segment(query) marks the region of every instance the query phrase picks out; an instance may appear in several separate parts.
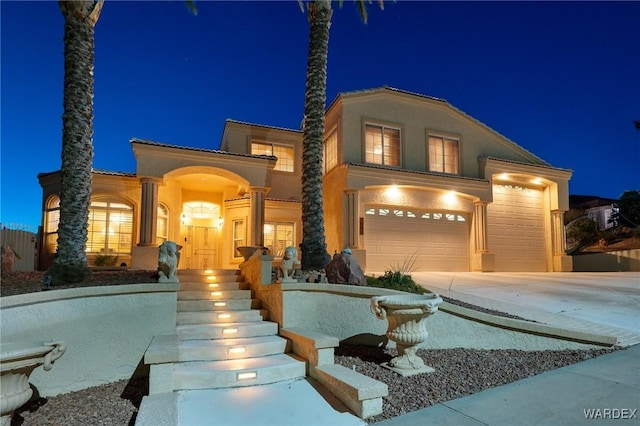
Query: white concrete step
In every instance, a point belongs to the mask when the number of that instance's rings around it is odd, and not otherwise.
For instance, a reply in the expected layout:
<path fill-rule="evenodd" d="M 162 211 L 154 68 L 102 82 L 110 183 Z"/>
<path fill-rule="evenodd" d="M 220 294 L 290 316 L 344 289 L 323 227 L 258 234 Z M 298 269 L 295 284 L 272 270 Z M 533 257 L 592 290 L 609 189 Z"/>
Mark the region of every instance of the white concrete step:
<path fill-rule="evenodd" d="M 237 310 L 235 311 L 213 311 L 191 312 L 177 312 L 176 325 L 188 324 L 203 324 L 228 323 L 258 321 L 262 321 L 263 317 L 260 310 Z"/>
<path fill-rule="evenodd" d="M 278 336 L 266 336 L 245 338 L 210 340 L 184 340 L 179 342 L 179 361 L 184 362 L 189 361 L 224 360 L 259 357 L 280 354 L 285 352 L 287 344 L 287 340 Z"/>
<path fill-rule="evenodd" d="M 239 270 L 207 270 L 185 269 L 179 269 L 177 274 L 180 281 L 191 282 L 214 282 L 237 281 L 241 281 L 243 280 Z"/>
<path fill-rule="evenodd" d="M 201 291 L 182 291 L 182 290 L 177 293 L 177 300 L 211 300 L 234 299 L 251 299 L 251 290 L 223 290 Z"/>
<path fill-rule="evenodd" d="M 180 281 L 180 291 L 203 291 L 208 292 L 217 291 L 240 290 L 250 290 L 250 284 L 244 281 L 207 282 L 184 281 Z"/>
<path fill-rule="evenodd" d="M 240 310 L 259 309 L 261 305 L 259 299 L 226 299 L 222 300 L 179 300 L 177 303 L 177 312 L 198 311 L 211 311 L 234 310 Z"/>
<path fill-rule="evenodd" d="M 279 354 L 264 357 L 234 360 L 216 361 L 203 361 L 183 362 L 174 364 L 173 381 L 174 390 L 188 390 L 242 387 L 260 385 L 305 377 L 305 363 L 285 354 Z"/>
<path fill-rule="evenodd" d="M 308 379 L 297 379 L 253 388 L 247 387 L 232 389 L 199 390 L 175 392 L 144 396 L 134 426 L 182 425 L 271 426 L 282 426 L 367 426 L 366 422 L 353 415 L 332 395 Z"/>
<path fill-rule="evenodd" d="M 253 337 L 273 335 L 278 334 L 278 324 L 274 322 L 262 321 L 253 321 L 251 322 L 221 323 L 222 324 L 193 324 L 177 325 L 176 330 L 177 337 L 182 340 L 191 339 L 217 339 L 234 338 Z"/>

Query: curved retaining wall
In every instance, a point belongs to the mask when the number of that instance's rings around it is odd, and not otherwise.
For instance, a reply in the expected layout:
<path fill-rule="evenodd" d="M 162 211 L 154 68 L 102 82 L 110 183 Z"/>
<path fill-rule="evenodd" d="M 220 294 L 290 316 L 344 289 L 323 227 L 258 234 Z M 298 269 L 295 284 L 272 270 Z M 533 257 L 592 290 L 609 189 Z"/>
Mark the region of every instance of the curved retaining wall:
<path fill-rule="evenodd" d="M 44 341 L 61 340 L 66 342 L 66 352 L 54 365 L 50 371 L 45 372 L 41 366 L 30 375 L 30 382 L 43 397 L 74 391 L 131 377 L 138 367 L 153 336 L 165 334 L 175 334 L 176 318 L 176 295 L 178 284 L 150 284 L 74 288 L 5 297 L 0 298 L 0 332 L 2 342 L 40 340 Z"/>
<path fill-rule="evenodd" d="M 262 286 L 259 297 L 272 316 L 284 328 L 302 328 L 317 331 L 337 338 L 342 341 L 375 345 L 389 344 L 393 347 L 393 342 L 386 342 L 387 321 L 377 319 L 370 309 L 370 298 L 377 295 L 392 294 L 407 294 L 385 289 L 331 284 L 284 283 Z M 613 336 L 604 336 L 559 328 L 537 323 L 494 316 L 444 302 L 436 314 L 428 318 L 429 337 L 422 347 L 433 349 L 455 348 L 540 350 L 581 349 L 613 345 L 617 339 Z"/>

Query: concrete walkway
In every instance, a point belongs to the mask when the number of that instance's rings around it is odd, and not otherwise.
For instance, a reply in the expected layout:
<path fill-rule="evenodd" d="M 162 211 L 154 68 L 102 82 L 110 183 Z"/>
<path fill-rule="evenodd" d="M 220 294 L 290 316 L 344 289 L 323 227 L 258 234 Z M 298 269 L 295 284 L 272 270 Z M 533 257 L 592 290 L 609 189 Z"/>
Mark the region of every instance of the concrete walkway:
<path fill-rule="evenodd" d="M 515 314 L 528 319 L 554 326 L 599 334 L 617 336 L 619 345 L 628 346 L 640 343 L 640 273 L 440 273 L 417 272 L 412 274 L 413 279 L 425 288 L 445 296 L 482 307 Z"/>
<path fill-rule="evenodd" d="M 395 418 L 376 423 L 376 426 L 475 425 L 563 425 L 640 424 L 640 344 L 631 348 L 565 367 L 522 380 L 436 405 Z"/>
<path fill-rule="evenodd" d="M 640 424 L 640 344 L 640 282 L 639 273 L 519 273 L 413 273 L 414 280 L 434 292 L 469 303 L 514 314 L 555 326 L 618 336 L 620 345 L 632 347 L 603 356 L 427 408 L 395 418 L 376 423 L 376 426 L 473 425 L 559 425 Z"/>

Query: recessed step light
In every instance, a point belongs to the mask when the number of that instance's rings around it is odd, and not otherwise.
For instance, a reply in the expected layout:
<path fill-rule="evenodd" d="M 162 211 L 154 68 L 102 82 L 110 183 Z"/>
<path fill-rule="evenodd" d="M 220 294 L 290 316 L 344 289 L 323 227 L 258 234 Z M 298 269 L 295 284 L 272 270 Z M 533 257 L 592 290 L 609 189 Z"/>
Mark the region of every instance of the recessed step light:
<path fill-rule="evenodd" d="M 255 371 L 251 371 L 253 372 L 241 372 L 237 373 L 237 381 L 247 380 L 256 379 L 257 377 L 257 372 Z"/>

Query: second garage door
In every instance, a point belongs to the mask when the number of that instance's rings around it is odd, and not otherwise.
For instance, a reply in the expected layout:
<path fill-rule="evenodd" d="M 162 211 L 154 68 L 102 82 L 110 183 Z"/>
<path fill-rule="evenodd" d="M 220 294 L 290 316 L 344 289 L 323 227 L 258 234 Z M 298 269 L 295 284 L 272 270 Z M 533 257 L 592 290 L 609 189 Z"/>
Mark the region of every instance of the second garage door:
<path fill-rule="evenodd" d="M 399 207 L 367 207 L 365 211 L 364 228 L 367 273 L 381 273 L 387 270 L 396 270 L 414 260 L 412 271 L 469 271 L 469 244 L 470 222 L 468 214 L 464 213 L 439 211 L 421 211 Z"/>
<path fill-rule="evenodd" d="M 545 242 L 545 221 L 543 192 L 537 189 L 508 185 L 494 185 L 493 190 L 494 201 L 487 206 L 488 218 L 488 242 L 490 251 L 495 254 L 495 265 L 496 271 L 516 272 L 521 271 L 542 272 L 547 271 Z"/>

